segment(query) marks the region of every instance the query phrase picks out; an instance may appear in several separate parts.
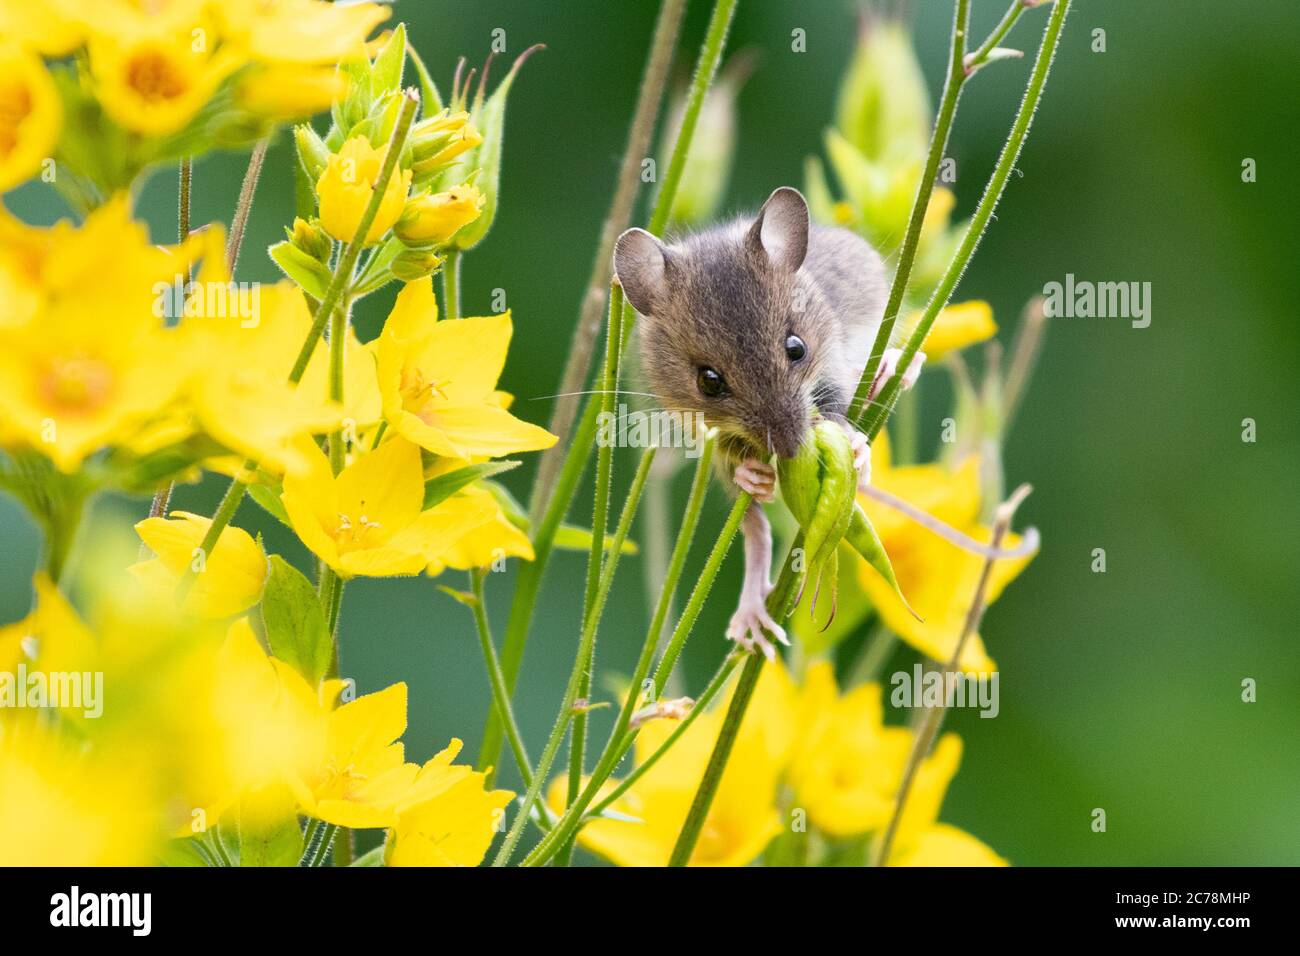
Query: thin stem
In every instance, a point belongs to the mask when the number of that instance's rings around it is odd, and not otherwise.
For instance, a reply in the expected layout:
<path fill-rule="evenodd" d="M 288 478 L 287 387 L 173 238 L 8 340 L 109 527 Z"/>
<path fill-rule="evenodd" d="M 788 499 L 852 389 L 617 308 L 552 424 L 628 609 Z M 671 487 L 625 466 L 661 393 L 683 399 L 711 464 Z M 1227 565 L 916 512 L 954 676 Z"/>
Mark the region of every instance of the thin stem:
<path fill-rule="evenodd" d="M 600 404 L 589 397 L 573 440 L 566 452 L 554 492 L 546 505 L 533 541 L 535 558 L 520 569 L 502 648 L 502 664 L 509 688 L 513 691 L 523 656 L 541 582 L 552 548 L 554 537 L 567 512 L 586 462 L 590 445 L 596 433 Z M 702 106 L 703 96 L 714 76 L 724 48 L 726 34 L 735 10 L 736 0 L 716 0 L 707 34 L 700 53 L 687 110 L 673 150 L 672 165 L 683 165 L 694 133 L 700 107 L 691 108 L 697 98 Z M 477 768 L 483 770 L 497 762 L 502 744 L 502 729 L 492 713 L 485 728 Z M 666 221 L 680 178 L 680 173 L 670 181 L 666 180 L 657 198 L 652 223 Z M 625 304 L 621 349 L 625 351 L 630 337 L 628 332 L 635 317 L 634 309 Z M 536 503 L 546 500 L 545 496 L 533 496 Z"/>
<path fill-rule="evenodd" d="M 246 463 L 243 470 L 231 481 L 214 514 L 208 531 L 198 547 L 205 561 L 210 557 L 221 533 L 233 518 L 243 498 L 249 479 L 244 477 L 248 473 Z M 183 601 L 193 583 L 195 574 L 192 569 L 181 576 L 177 588 L 177 602 Z"/>
<path fill-rule="evenodd" d="M 598 442 L 596 480 L 584 602 L 584 617 L 591 614 L 595 607 L 601 574 L 608 509 L 612 478 L 613 444 L 612 440 Z M 616 280 L 611 286 L 605 361 L 601 385 L 601 416 L 606 420 L 612 417 L 618 383 L 623 297 L 621 285 Z M 586 711 L 580 708 L 574 719 L 570 740 L 570 758 L 567 800 L 571 804 L 579 795 L 584 765 L 587 719 Z M 578 693 L 580 700 L 590 696 L 591 673 L 590 668 L 583 675 Z M 572 853 L 572 842 L 562 847 L 557 862 L 567 866 Z"/>
<path fill-rule="evenodd" d="M 1013 0 L 1008 9 L 998 24 L 981 45 L 965 58 L 965 71 L 968 76 L 987 62 L 990 54 L 1001 42 L 1027 7 L 1025 0 Z"/>
<path fill-rule="evenodd" d="M 365 242 L 365 237 L 377 214 L 388 182 L 396 168 L 419 103 L 419 94 L 413 89 L 407 89 L 401 111 L 388 145 L 380 174 L 354 235 L 337 264 L 325 296 L 317 306 L 313 322 L 289 376 L 289 382 L 295 385 L 300 382 L 324 330 L 325 324 L 334 311 L 353 272 Z M 205 554 L 210 554 L 213 546 L 238 506 L 257 467 L 257 462 L 249 460 L 227 490 L 223 504 L 233 496 L 234 503 L 222 521 L 220 509 L 200 545 Z M 192 583 L 193 572 L 187 572 L 181 581 L 182 597 Z"/>
<path fill-rule="evenodd" d="M 858 419 L 869 399 L 870 389 L 889 343 L 908 285 L 925 217 L 940 164 L 946 149 L 962 88 L 967 77 L 963 62 L 969 25 L 970 0 L 958 0 L 955 9 L 949 68 L 925 164 L 918 187 L 881 324 L 847 416 L 851 420 Z"/>
<path fill-rule="evenodd" d="M 608 741 L 584 790 L 577 798 L 571 797 L 562 820 L 573 825 L 621 760 L 635 733 L 624 739 L 641 696 L 641 691 L 660 640 L 676 588 L 684 569 L 685 560 L 692 542 L 706 495 L 710 476 L 710 465 L 716 442 L 716 433 L 710 432 L 706 438 L 668 570 L 648 628 L 639 658 L 629 683 L 629 690 Z M 659 693 L 653 690 L 649 696 L 657 700 Z M 729 532 L 723 531 L 729 540 L 735 529 Z M 569 826 L 569 830 L 576 831 L 576 826 Z M 534 854 L 543 848 L 539 845 Z M 710 576 L 707 568 L 704 576 Z"/>
<path fill-rule="evenodd" d="M 1002 435 L 1008 434 L 1018 412 L 1042 345 L 1043 335 L 1047 319 L 1042 296 L 1035 296 L 1024 308 L 1020 326 L 1013 342 L 1011 358 L 1002 396 Z"/>
<path fill-rule="evenodd" d="M 557 400 L 548 428 L 559 439 L 541 458 L 530 504 L 530 513 L 535 520 L 542 505 L 555 482 L 578 407 L 579 393 L 586 381 L 599 329 L 605 289 L 610 279 L 614 246 L 618 237 L 629 225 L 640 182 L 641 163 L 646 155 L 663 96 L 686 0 L 665 0 L 661 5 L 642 79 L 613 198 L 605 220 L 562 377 Z"/>
<path fill-rule="evenodd" d="M 1029 130 L 1042 95 L 1071 0 L 1057 0 L 1048 22 L 1023 99 L 1002 152 L 959 247 L 934 292 L 919 323 L 908 340 L 900 359 L 899 369 L 905 370 L 919 349 L 940 311 L 945 307 L 980 241 L 1009 178 Z M 869 438 L 874 438 L 883 426 L 897 399 L 901 377 L 897 373 L 885 385 L 875 402 L 859 421 Z"/>
<path fill-rule="evenodd" d="M 191 212 L 193 172 L 193 159 L 187 156 L 179 163 L 178 184 L 178 236 L 179 242 L 184 243 L 189 237 L 191 230 Z"/>
<path fill-rule="evenodd" d="M 326 824 L 319 840 L 315 853 L 310 862 L 310 867 L 321 867 L 328 855 L 331 843 L 338 829 L 336 824 Z"/>
<path fill-rule="evenodd" d="M 532 781 L 522 802 L 515 820 L 492 865 L 501 866 L 508 862 L 539 795 L 574 712 L 582 679 L 592 660 L 598 624 L 616 571 L 623 543 L 635 514 L 656 450 L 652 446 L 644 452 L 628 494 L 603 572 L 595 605 L 589 610 L 584 623 L 577 653 L 560 709 Z"/>
<path fill-rule="evenodd" d="M 345 362 L 347 335 L 349 326 L 351 302 L 346 296 L 336 309 L 330 319 L 328 380 L 328 398 L 341 406 L 344 400 Z M 329 458 L 332 472 L 337 476 L 345 467 L 346 453 L 343 431 L 341 426 L 329 432 L 328 443 Z"/>
<path fill-rule="evenodd" d="M 533 778 L 530 761 L 515 718 L 491 634 L 484 594 L 484 582 L 485 572 L 481 569 L 474 569 L 469 572 L 471 588 L 474 597 L 473 612 L 477 633 L 484 656 L 495 707 L 506 729 L 506 735 L 525 787 L 531 786 Z"/>
<path fill-rule="evenodd" d="M 227 265 L 230 275 L 234 275 L 252 207 L 255 193 L 269 145 L 269 139 L 263 139 L 256 144 L 251 154 L 248 166 L 242 183 L 229 234 L 225 251 Z"/>
<path fill-rule="evenodd" d="M 576 834 L 581 827 L 617 800 L 675 744 L 719 692 L 743 655 L 734 652 L 727 655 L 719 669 L 686 715 L 655 752 L 639 765 L 607 795 L 593 804 L 601 788 L 635 743 L 639 730 L 624 731 L 620 737 L 611 736 L 611 745 L 578 801 L 568 807 L 548 836 L 539 843 L 523 862 L 524 866 L 541 866 L 550 858 L 558 841 Z"/>
<path fill-rule="evenodd" d="M 461 250 L 452 247 L 447 251 L 443 269 L 444 306 L 447 319 L 457 319 L 461 317 L 460 277 Z"/>
<path fill-rule="evenodd" d="M 885 865 L 894 842 L 907 800 L 923 759 L 930 749 L 946 712 L 947 702 L 946 696 L 938 704 L 927 709 L 913 742 L 897 794 L 893 813 L 876 852 L 874 866 Z M 947 673 L 958 672 L 961 655 L 971 636 L 977 631 L 987 605 L 988 588 L 992 570 L 996 559 L 989 556 L 985 561 L 957 643 L 942 673 L 946 677 Z M 997 509 L 991 539 L 991 548 L 998 549 L 1009 528 L 1017 508 L 1030 491 L 1029 485 L 1022 485 Z"/>

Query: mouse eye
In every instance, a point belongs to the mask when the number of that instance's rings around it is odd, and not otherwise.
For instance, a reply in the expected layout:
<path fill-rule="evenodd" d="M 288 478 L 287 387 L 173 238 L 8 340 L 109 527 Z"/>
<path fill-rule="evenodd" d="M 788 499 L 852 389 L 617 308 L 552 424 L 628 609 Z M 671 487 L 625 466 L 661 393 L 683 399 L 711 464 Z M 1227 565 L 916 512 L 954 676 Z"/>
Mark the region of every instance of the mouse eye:
<path fill-rule="evenodd" d="M 707 397 L 718 397 L 727 393 L 727 386 L 722 376 L 715 369 L 706 366 L 700 368 L 697 374 L 697 385 L 701 394 Z"/>
<path fill-rule="evenodd" d="M 785 348 L 786 354 L 791 362 L 798 362 L 806 356 L 807 352 L 806 346 L 803 340 L 797 335 L 789 334 L 785 342 Z"/>

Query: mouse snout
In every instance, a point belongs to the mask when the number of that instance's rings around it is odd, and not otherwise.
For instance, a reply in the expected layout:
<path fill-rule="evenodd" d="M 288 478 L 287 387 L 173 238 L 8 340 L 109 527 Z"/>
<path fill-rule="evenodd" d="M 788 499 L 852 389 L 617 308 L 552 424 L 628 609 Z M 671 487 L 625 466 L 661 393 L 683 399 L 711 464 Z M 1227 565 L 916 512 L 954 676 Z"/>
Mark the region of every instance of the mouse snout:
<path fill-rule="evenodd" d="M 766 443 L 769 451 L 782 458 L 791 458 L 796 455 L 806 436 L 810 423 L 808 410 L 803 407 L 783 409 L 773 409 L 776 413 L 769 418 L 767 425 Z"/>

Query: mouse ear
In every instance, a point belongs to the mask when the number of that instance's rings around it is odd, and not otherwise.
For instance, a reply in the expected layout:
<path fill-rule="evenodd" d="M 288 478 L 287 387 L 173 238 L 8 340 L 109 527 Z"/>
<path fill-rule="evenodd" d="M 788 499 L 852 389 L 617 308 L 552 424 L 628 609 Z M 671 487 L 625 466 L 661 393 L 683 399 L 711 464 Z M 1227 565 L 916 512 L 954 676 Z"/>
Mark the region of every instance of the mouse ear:
<path fill-rule="evenodd" d="M 810 224 L 807 202 L 799 191 L 791 187 L 781 187 L 774 191 L 764 204 L 747 236 L 747 242 L 751 248 L 763 252 L 776 268 L 792 272 L 797 271 L 806 257 Z"/>
<path fill-rule="evenodd" d="M 625 297 L 637 311 L 644 315 L 650 315 L 665 286 L 666 250 L 658 239 L 643 229 L 633 228 L 624 232 L 617 241 L 614 253 L 614 270 L 624 291 Z"/>

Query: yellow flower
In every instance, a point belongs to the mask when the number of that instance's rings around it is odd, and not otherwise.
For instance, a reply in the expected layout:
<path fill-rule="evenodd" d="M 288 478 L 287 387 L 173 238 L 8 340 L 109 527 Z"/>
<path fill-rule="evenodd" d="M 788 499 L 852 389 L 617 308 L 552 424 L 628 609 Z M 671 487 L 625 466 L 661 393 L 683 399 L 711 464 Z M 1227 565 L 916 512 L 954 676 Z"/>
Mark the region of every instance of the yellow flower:
<path fill-rule="evenodd" d="M 449 512 L 472 511 L 476 514 L 490 513 L 490 518 L 467 532 L 449 546 L 428 566 L 427 573 L 435 577 L 448 567 L 463 570 L 489 567 L 499 560 L 509 557 L 517 557 L 531 562 L 535 556 L 531 542 L 526 533 L 510 521 L 499 504 L 488 490 L 472 486 L 462 490 L 443 505 Z"/>
<path fill-rule="evenodd" d="M 784 669 L 778 665 L 765 666 L 691 860 L 691 866 L 743 866 L 753 861 L 783 826 L 776 808 L 777 784 L 794 736 L 791 691 Z M 672 747 L 612 808 L 633 820 L 599 819 L 582 828 L 578 842 L 619 866 L 666 866 L 718 734 L 726 707 L 725 699 L 716 709 L 699 717 Z M 656 720 L 645 725 L 636 739 L 635 752 L 638 764 L 654 752 L 674 729 L 673 721 Z M 548 802 L 557 813 L 564 809 L 567 781 L 558 777 L 549 788 Z"/>
<path fill-rule="evenodd" d="M 0 48 L 0 192 L 4 192 L 30 178 L 39 168 L 42 161 L 52 155 L 60 134 L 62 119 L 62 107 L 52 79 L 41 61 L 31 53 L 12 45 L 2 44 Z M 0 36 L 8 32 L 0 29 Z"/>
<path fill-rule="evenodd" d="M 284 61 L 298 63 L 332 64 L 362 56 L 366 39 L 375 26 L 389 17 L 389 8 L 374 3 L 336 4 L 315 0 L 225 0 L 214 6 L 223 26 L 223 32 L 231 41 L 247 51 L 252 58 L 266 62 Z"/>
<path fill-rule="evenodd" d="M 33 580 L 36 602 L 31 613 L 19 621 L 0 627 L 0 672 L 13 673 L 20 662 L 39 665 L 45 672 L 82 671 L 96 650 L 96 639 L 59 590 L 44 573 L 39 573 Z"/>
<path fill-rule="evenodd" d="M 195 43 L 190 29 L 151 28 L 135 31 L 122 31 L 112 36 L 101 34 L 92 37 L 89 45 L 91 70 L 96 83 L 96 93 L 106 112 L 125 129 L 153 136 L 167 135 L 182 129 L 212 97 L 220 85 L 240 64 L 239 58 L 226 48 L 213 49 L 213 42 Z"/>
<path fill-rule="evenodd" d="M 291 120 L 321 112 L 345 95 L 347 87 L 346 75 L 331 66 L 317 66 L 294 64 L 275 64 L 252 70 L 239 80 L 234 92 L 236 105 L 250 112 L 279 121 Z"/>
<path fill-rule="evenodd" d="M 395 228 L 396 233 L 404 242 L 441 244 L 447 242 L 458 229 L 477 218 L 485 202 L 485 198 L 475 185 L 466 184 L 431 195 L 422 195 L 408 203 Z"/>
<path fill-rule="evenodd" d="M 930 361 L 938 361 L 950 353 L 992 338 L 998 332 L 989 303 L 981 300 L 972 300 L 948 306 L 941 310 L 926 337 L 922 347 Z M 905 334 L 909 336 L 919 322 L 922 312 L 917 310 L 905 321 Z"/>
<path fill-rule="evenodd" d="M 337 154 L 332 154 L 316 185 L 320 208 L 320 221 L 323 228 L 335 238 L 349 243 L 355 235 L 375 189 L 384 161 L 386 149 L 374 149 L 364 135 L 358 135 L 348 140 Z M 368 244 L 374 243 L 384 236 L 401 215 L 411 180 L 411 170 L 394 170 L 386 185 L 378 211 L 363 240 Z"/>
<path fill-rule="evenodd" d="M 538 426 L 521 421 L 505 410 L 495 386 L 504 366 L 512 331 L 510 313 L 439 322 L 430 278 L 408 283 L 399 295 L 376 345 L 379 386 L 383 398 L 384 416 L 400 434 L 435 454 L 464 459 L 479 455 L 495 456 L 550 447 L 557 438 Z"/>
<path fill-rule="evenodd" d="M 799 700 L 799 740 L 788 777 L 795 790 L 795 804 L 807 810 L 810 821 L 827 834 L 843 837 L 865 833 L 886 825 L 893 811 L 895 797 L 913 737 L 904 727 L 884 727 L 880 685 L 872 683 L 858 686 L 841 697 L 837 691 L 832 665 L 823 659 L 808 666 Z"/>
<path fill-rule="evenodd" d="M 196 568 L 197 550 L 211 524 L 211 519 L 176 510 L 171 518 L 151 517 L 136 524 L 135 529 L 144 543 L 157 554 L 156 558 L 136 563 L 129 570 L 141 583 L 158 588 L 163 593 L 173 593 L 181 576 L 192 568 L 198 572 L 184 602 L 184 610 L 201 617 L 224 618 L 240 614 L 259 601 L 268 575 L 267 558 L 262 548 L 246 531 L 230 525 L 222 531 L 210 555 Z"/>
<path fill-rule="evenodd" d="M 417 574 L 470 529 L 490 519 L 492 513 L 485 507 L 478 509 L 447 508 L 445 503 L 423 512 L 424 483 L 419 448 L 400 438 L 393 438 L 353 461 L 336 477 L 332 475 L 328 460 L 310 440 L 300 444 L 309 466 L 303 474 L 286 474 L 282 501 L 300 538 L 313 552 L 344 578 L 360 575 L 377 576 Z"/>
<path fill-rule="evenodd" d="M 81 44 L 84 32 L 62 7 L 60 0 L 0 0 L 0 36 L 43 55 L 57 57 L 68 53 Z"/>
<path fill-rule="evenodd" d="M 985 558 L 957 547 L 903 515 L 863 495 L 858 499 L 872 522 L 890 559 L 903 593 L 922 620 L 911 615 L 884 580 L 864 562 L 858 562 L 858 580 L 886 625 L 927 657 L 946 663 L 956 648 Z M 883 431 L 872 444 L 872 484 L 908 502 L 979 541 L 988 542 L 992 531 L 978 522 L 980 498 L 977 460 L 971 456 L 953 472 L 938 464 L 892 467 L 887 436 Z M 990 604 L 1031 560 L 1032 556 L 996 561 L 991 574 L 987 599 Z M 977 633 L 967 641 L 959 665 L 965 671 L 986 672 L 996 669 Z M 1015 548 L 1022 539 L 1010 533 L 1003 539 L 1003 548 Z"/>
<path fill-rule="evenodd" d="M 451 764 L 463 744 L 454 738 L 449 745 L 421 768 L 413 786 L 418 796 L 400 809 L 396 826 L 390 831 L 385 847 L 385 862 L 390 866 L 477 866 L 482 860 L 504 818 L 504 809 L 515 796 L 508 790 L 484 790 L 485 774 L 474 772 L 470 767 Z"/>
<path fill-rule="evenodd" d="M 886 865 L 893 866 L 1007 866 L 1008 862 L 975 837 L 955 827 L 937 822 L 938 813 L 950 782 L 960 762 L 962 747 L 960 739 L 954 734 L 948 734 L 940 739 L 917 772 Z"/>
<path fill-rule="evenodd" d="M 53 725 L 34 719 L 6 716 L 0 719 L 0 832 L 0 866 L 113 866 L 149 864 L 162 832 L 159 809 L 149 782 L 152 778 L 127 752 L 106 754 L 89 751 L 81 742 L 62 739 Z"/>

